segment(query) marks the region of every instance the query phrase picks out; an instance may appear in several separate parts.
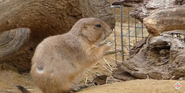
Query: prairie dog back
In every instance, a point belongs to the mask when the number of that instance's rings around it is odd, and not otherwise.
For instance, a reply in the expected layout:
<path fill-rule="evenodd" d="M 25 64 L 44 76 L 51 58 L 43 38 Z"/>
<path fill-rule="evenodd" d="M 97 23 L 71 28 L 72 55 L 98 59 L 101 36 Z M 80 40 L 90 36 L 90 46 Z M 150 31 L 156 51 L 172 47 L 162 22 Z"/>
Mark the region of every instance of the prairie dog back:
<path fill-rule="evenodd" d="M 57 35 L 49 37 L 45 39 L 38 45 L 36 49 L 33 57 L 32 60 L 31 74 L 34 81 L 37 85 L 42 91 L 44 93 L 65 93 L 69 91 L 72 87 L 71 86 L 74 82 L 77 76 L 81 73 L 87 68 L 93 64 L 98 60 L 102 58 L 105 53 L 105 52 L 109 50 L 112 44 L 111 40 L 106 43 L 107 44 L 100 45 L 100 42 L 106 39 L 112 32 L 112 31 L 108 25 L 103 21 L 99 19 L 93 18 L 83 18 L 76 22 L 72 28 L 69 32 L 62 35 Z"/>

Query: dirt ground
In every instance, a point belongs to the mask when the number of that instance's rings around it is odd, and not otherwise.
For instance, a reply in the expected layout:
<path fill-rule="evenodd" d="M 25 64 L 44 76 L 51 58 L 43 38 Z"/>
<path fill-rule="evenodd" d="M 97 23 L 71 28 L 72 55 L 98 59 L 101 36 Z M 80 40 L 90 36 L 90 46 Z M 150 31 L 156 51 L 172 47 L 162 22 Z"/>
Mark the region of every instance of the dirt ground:
<path fill-rule="evenodd" d="M 116 82 L 111 84 L 107 84 L 103 85 L 95 86 L 84 89 L 77 93 L 185 93 L 185 81 L 167 80 L 161 80 L 143 79 L 141 80 L 137 79 L 139 80 L 135 80 L 123 82 Z M 33 93 L 41 93 L 41 92 L 35 85 L 32 81 L 29 74 L 24 74 L 22 75 L 12 71 L 1 71 L 0 74 L 0 93 L 21 93 L 16 87 L 16 85 L 22 85 L 26 87 L 27 89 Z M 182 86 L 181 88 L 177 90 L 174 86 L 178 81 Z"/>
<path fill-rule="evenodd" d="M 78 92 L 81 93 L 185 93 L 185 87 L 182 85 L 185 85 L 185 81 L 166 80 L 155 80 L 145 79 L 143 80 L 135 80 L 123 82 L 117 82 L 112 84 L 108 84 L 100 86 L 91 87 L 83 90 L 84 91 Z M 174 85 L 177 81 L 178 82 L 183 86 L 181 88 L 177 90 L 178 89 L 175 89 Z"/>

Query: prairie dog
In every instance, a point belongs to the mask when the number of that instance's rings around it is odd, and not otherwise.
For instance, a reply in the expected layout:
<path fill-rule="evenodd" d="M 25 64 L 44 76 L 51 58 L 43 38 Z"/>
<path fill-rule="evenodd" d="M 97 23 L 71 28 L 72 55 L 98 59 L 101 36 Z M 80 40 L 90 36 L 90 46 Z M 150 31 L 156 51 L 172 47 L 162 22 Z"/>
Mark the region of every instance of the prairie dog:
<path fill-rule="evenodd" d="M 103 21 L 99 19 L 93 18 L 83 18 L 74 24 L 74 25 L 71 30 L 67 33 L 60 35 L 51 36 L 43 40 L 37 47 L 35 51 L 34 55 L 32 59 L 32 65 L 30 73 L 31 73 L 33 80 L 37 86 L 41 89 L 43 93 L 66 93 L 71 89 L 71 85 L 75 82 L 76 77 L 81 73 L 87 68 L 89 67 L 98 60 L 102 58 L 105 53 L 105 52 L 109 50 L 112 44 L 111 40 L 107 41 L 107 43 L 100 46 L 100 42 L 106 39 L 112 32 L 112 31 L 108 25 Z"/>

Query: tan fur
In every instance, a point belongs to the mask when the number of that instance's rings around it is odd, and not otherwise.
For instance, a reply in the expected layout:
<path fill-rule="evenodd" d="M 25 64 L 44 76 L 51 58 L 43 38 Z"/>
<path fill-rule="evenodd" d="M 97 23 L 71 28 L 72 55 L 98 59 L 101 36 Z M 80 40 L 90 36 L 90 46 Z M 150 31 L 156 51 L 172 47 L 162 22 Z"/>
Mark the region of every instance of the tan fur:
<path fill-rule="evenodd" d="M 110 41 L 103 45 L 99 45 L 99 43 L 109 36 L 112 31 L 108 25 L 103 21 L 99 19 L 93 18 L 83 18 L 78 21 L 67 34 L 52 36 L 47 38 L 40 43 L 37 47 L 33 57 L 32 60 L 31 74 L 34 81 L 43 92 L 44 93 L 63 93 L 68 92 L 77 76 L 94 63 L 98 60 L 103 57 L 104 53 L 109 50 L 112 44 L 112 42 Z M 99 23 L 102 27 L 98 27 L 94 26 Z"/>

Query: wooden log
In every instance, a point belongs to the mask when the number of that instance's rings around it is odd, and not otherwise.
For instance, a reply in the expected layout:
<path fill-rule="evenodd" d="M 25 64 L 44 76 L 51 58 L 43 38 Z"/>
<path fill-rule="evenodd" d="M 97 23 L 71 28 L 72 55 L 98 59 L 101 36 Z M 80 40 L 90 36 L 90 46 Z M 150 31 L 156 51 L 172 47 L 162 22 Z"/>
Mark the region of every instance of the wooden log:
<path fill-rule="evenodd" d="M 26 28 L 19 28 L 17 29 L 13 29 L 9 31 L 6 31 L 0 34 L 0 57 L 8 56 L 9 55 L 17 51 L 27 42 L 28 42 L 29 37 L 30 33 L 30 29 Z"/>
<path fill-rule="evenodd" d="M 176 31 L 165 32 L 163 33 L 159 36 L 151 36 L 146 39 L 145 42 L 137 42 L 142 44 L 135 44 L 140 46 L 134 46 L 136 47 L 132 50 L 136 49 L 137 53 L 131 55 L 128 59 L 123 62 L 119 70 L 119 71 L 124 72 L 126 71 L 132 75 L 137 78 L 142 78 L 147 79 L 145 78 L 160 79 L 168 79 L 166 80 L 173 79 L 178 79 L 185 76 L 184 74 L 185 68 L 185 55 L 184 57 L 185 51 L 185 43 L 180 40 L 181 38 L 174 37 L 173 34 L 176 34 L 184 36 L 184 31 L 178 31 L 174 30 Z"/>

